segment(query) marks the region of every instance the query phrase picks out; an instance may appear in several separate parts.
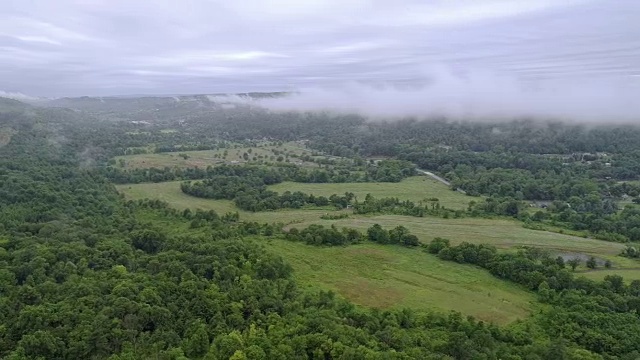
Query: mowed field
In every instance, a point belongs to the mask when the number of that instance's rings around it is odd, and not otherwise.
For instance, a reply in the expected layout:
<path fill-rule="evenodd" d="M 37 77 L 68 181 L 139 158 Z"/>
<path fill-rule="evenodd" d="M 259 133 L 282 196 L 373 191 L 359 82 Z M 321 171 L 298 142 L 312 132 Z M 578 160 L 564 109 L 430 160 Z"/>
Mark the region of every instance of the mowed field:
<path fill-rule="evenodd" d="M 368 243 L 345 247 L 317 247 L 281 240 L 270 240 L 264 245 L 270 250 L 280 255 L 293 266 L 295 279 L 304 287 L 332 290 L 359 305 L 378 308 L 408 307 L 423 310 L 455 310 L 483 320 L 504 324 L 527 316 L 531 308 L 531 302 L 535 300 L 533 294 L 518 286 L 493 277 L 485 270 L 475 267 L 442 261 L 417 249 Z"/>
<path fill-rule="evenodd" d="M 162 200 L 167 202 L 173 207 L 180 210 L 188 208 L 194 210 L 198 209 L 205 210 L 213 210 L 222 215 L 229 212 L 238 212 L 242 221 L 254 221 L 262 223 L 273 223 L 277 222 L 285 224 L 317 220 L 324 214 L 332 211 L 324 209 L 285 210 L 265 212 L 249 212 L 239 209 L 229 200 L 217 200 L 200 198 L 187 195 L 180 190 L 180 185 L 182 181 L 172 181 L 174 182 L 152 183 L 121 185 L 116 185 L 116 188 L 128 199 L 136 200 L 145 198 Z"/>
<path fill-rule="evenodd" d="M 347 191 L 354 192 L 362 201 L 368 192 L 377 197 L 386 197 L 393 196 L 418 202 L 425 198 L 438 197 L 442 205 L 454 209 L 464 209 L 470 201 L 477 198 L 471 197 L 452 191 L 446 186 L 425 176 L 417 176 L 406 179 L 399 183 L 354 183 L 332 184 L 308 184 L 288 182 L 268 187 L 277 192 L 292 191 L 300 191 L 317 195 L 329 196 L 333 194 L 342 194 Z M 281 222 L 287 224 L 317 220 L 324 221 L 319 218 L 324 214 L 335 211 L 323 209 L 284 210 L 272 212 L 248 212 L 238 209 L 231 201 L 206 199 L 194 197 L 184 194 L 180 189 L 181 180 L 171 182 L 116 185 L 117 189 L 129 199 L 158 199 L 169 202 L 172 206 L 178 209 L 192 208 L 190 209 L 214 210 L 220 214 L 238 211 L 242 220 L 264 222 Z"/>
<path fill-rule="evenodd" d="M 640 268 L 626 268 L 621 269 L 606 269 L 586 271 L 577 274 L 589 278 L 589 279 L 601 281 L 608 275 L 617 275 L 623 277 L 623 278 L 627 284 L 634 280 L 640 280 Z M 636 262 L 636 266 L 638 265 Z"/>
<path fill-rule="evenodd" d="M 234 162 L 241 163 L 256 163 L 260 161 L 271 162 L 276 162 L 278 157 L 282 155 L 284 162 L 289 154 L 289 162 L 304 166 L 319 166 L 315 163 L 311 162 L 305 162 L 290 155 L 303 156 L 312 154 L 310 150 L 305 149 L 292 142 L 281 145 L 263 145 L 255 147 L 243 147 L 211 150 L 157 153 L 119 156 L 115 157 L 116 166 L 121 166 L 121 160 L 124 161 L 123 169 L 150 168 L 162 168 L 166 167 L 173 168 L 190 168 L 197 167 L 204 168 L 221 164 Z M 243 156 L 247 152 L 248 158 L 246 161 Z M 187 154 L 186 159 L 180 154 Z"/>
<path fill-rule="evenodd" d="M 298 223 L 290 226 L 302 228 L 314 223 L 329 226 L 334 223 L 338 228 L 345 227 L 354 228 L 364 231 L 374 224 L 378 224 L 385 228 L 392 228 L 399 225 L 405 226 L 423 242 L 429 242 L 435 237 L 441 237 L 449 239 L 453 245 L 463 242 L 493 245 L 500 249 L 512 249 L 524 246 L 533 246 L 546 249 L 553 253 L 556 252 L 561 253 L 571 252 L 592 255 L 613 261 L 615 265 L 621 261 L 628 266 L 628 262 L 624 261 L 617 256 L 625 246 L 622 244 L 555 233 L 528 229 L 522 227 L 521 223 L 514 220 L 500 219 L 467 218 L 455 219 L 445 219 L 434 217 L 417 217 L 390 215 L 379 215 L 379 216 L 347 218 L 349 219 L 313 221 Z"/>
<path fill-rule="evenodd" d="M 482 198 L 468 196 L 459 192 L 453 191 L 447 186 L 427 176 L 416 176 L 405 179 L 398 183 L 325 183 L 321 184 L 313 183 L 305 183 L 285 182 L 270 186 L 269 189 L 277 192 L 292 191 L 298 191 L 319 196 L 329 196 L 333 194 L 343 195 L 346 191 L 354 193 L 359 201 L 363 201 L 368 193 L 377 198 L 388 197 L 396 197 L 402 200 L 410 200 L 416 203 L 425 199 L 432 198 L 439 198 L 441 205 L 451 209 L 466 209 L 471 200 L 482 201 Z"/>
<path fill-rule="evenodd" d="M 622 244 L 556 233 L 523 228 L 521 223 L 514 220 L 474 218 L 446 219 L 435 217 L 417 217 L 394 215 L 356 216 L 351 214 L 349 218 L 337 220 L 324 220 L 319 217 L 332 210 L 303 209 L 253 213 L 240 210 L 230 201 L 198 198 L 184 194 L 180 189 L 180 181 L 173 182 L 118 185 L 117 189 L 129 199 L 159 199 L 167 202 L 177 209 L 186 208 L 208 210 L 212 209 L 221 214 L 238 211 L 242 220 L 264 222 L 278 222 L 301 228 L 315 223 L 327 226 L 349 227 L 364 231 L 376 223 L 388 229 L 400 225 L 405 226 L 423 242 L 429 242 L 435 237 L 447 238 L 454 244 L 465 242 L 491 244 L 501 249 L 512 249 L 524 246 L 533 246 L 547 249 L 552 252 L 564 253 L 569 252 L 581 253 L 611 260 L 615 267 L 629 267 L 640 266 L 637 261 L 616 256 L 625 248 Z M 444 185 L 422 182 L 421 177 L 404 180 L 410 183 L 415 182 L 429 184 L 435 188 L 442 186 L 442 193 L 450 192 L 456 198 L 471 199 L 468 196 L 448 190 Z M 440 196 L 444 205 L 453 208 L 457 202 L 461 207 L 463 201 L 454 198 L 453 202 L 446 201 L 446 197 Z M 392 192 L 393 187 L 401 188 L 405 187 L 404 182 L 396 184 L 380 184 L 390 188 L 379 191 Z M 358 186 L 370 187 L 375 184 L 359 183 L 353 186 L 350 191 L 359 192 Z M 304 186 L 309 185 L 346 185 L 344 184 L 295 184 Z"/>

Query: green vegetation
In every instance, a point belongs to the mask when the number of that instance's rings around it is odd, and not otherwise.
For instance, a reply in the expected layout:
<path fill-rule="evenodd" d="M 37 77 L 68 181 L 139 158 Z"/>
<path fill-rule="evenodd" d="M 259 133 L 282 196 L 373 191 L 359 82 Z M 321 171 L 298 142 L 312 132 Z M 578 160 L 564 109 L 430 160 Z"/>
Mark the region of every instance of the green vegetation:
<path fill-rule="evenodd" d="M 317 197 L 299 192 L 285 192 L 281 194 L 267 190 L 266 185 L 278 181 L 277 173 L 267 172 L 264 177 L 258 176 L 252 171 L 243 171 L 250 169 L 238 167 L 229 167 L 230 175 L 216 175 L 197 182 L 185 182 L 181 184 L 181 191 L 189 195 L 202 198 L 233 200 L 238 208 L 254 212 L 261 211 L 270 211 L 289 208 L 296 209 L 307 207 L 327 207 L 331 206 L 341 209 L 348 207 L 354 196 L 350 193 L 340 196 L 334 194 L 329 199 L 322 196 Z M 239 174 L 239 170 L 244 170 Z"/>
<path fill-rule="evenodd" d="M 576 258 L 572 259 L 571 271 L 566 268 L 567 264 L 552 257 L 539 249 L 535 248 L 508 254 L 500 254 L 492 246 L 464 243 L 451 247 L 446 239 L 435 239 L 427 248 L 428 252 L 435 254 L 441 259 L 462 264 L 473 264 L 488 270 L 496 277 L 509 280 L 537 291 L 540 302 L 553 305 L 552 316 L 536 317 L 547 328 L 554 328 L 572 341 L 592 351 L 626 354 L 633 353 L 630 358 L 637 357 L 638 351 L 635 336 L 640 330 L 640 322 L 636 313 L 640 308 L 640 280 L 634 280 L 628 285 L 624 284 L 623 278 L 615 275 L 606 276 L 602 282 L 595 282 L 585 278 L 574 276 Z M 575 330 L 568 334 L 558 328 L 570 328 Z M 603 344 L 604 333 L 609 340 Z"/>
<path fill-rule="evenodd" d="M 396 246 L 389 246 L 367 243 L 346 247 L 328 247 L 320 248 L 282 240 L 269 240 L 266 247 L 273 252 L 281 255 L 293 266 L 294 276 L 300 283 L 309 287 L 335 291 L 355 303 L 360 305 L 378 308 L 397 308 L 408 307 L 419 310 L 453 310 L 472 315 L 482 320 L 505 323 L 524 318 L 529 313 L 534 296 L 521 288 L 496 279 L 485 271 L 469 266 L 460 266 L 442 261 L 432 256 L 413 249 Z"/>
<path fill-rule="evenodd" d="M 347 211 L 335 211 L 304 209 L 292 210 L 281 210 L 274 212 L 249 212 L 240 210 L 227 200 L 215 200 L 198 198 L 187 195 L 180 191 L 180 182 L 167 182 L 127 185 L 117 185 L 118 190 L 129 199 L 142 199 L 147 198 L 167 201 L 171 206 L 181 210 L 188 208 L 194 209 L 213 210 L 221 214 L 229 212 L 238 212 L 241 218 L 248 221 L 267 222 L 279 222 L 301 228 L 313 223 L 325 225 L 334 224 L 340 228 L 346 227 L 364 230 L 376 223 L 388 228 L 400 225 L 405 226 L 423 242 L 427 242 L 436 236 L 452 239 L 456 243 L 465 241 L 469 242 L 491 244 L 502 249 L 511 249 L 526 246 L 534 246 L 560 253 L 568 252 L 592 255 L 613 259 L 616 266 L 633 267 L 638 263 L 618 256 L 625 247 L 621 244 L 598 240 L 524 228 L 520 223 L 514 220 L 473 218 L 453 219 L 444 219 L 433 217 L 420 218 L 396 215 L 354 216 L 345 219 L 331 220 L 322 220 L 321 216 L 327 213 L 332 214 L 350 213 Z M 366 183 L 356 185 L 372 185 Z"/>
<path fill-rule="evenodd" d="M 11 140 L 12 135 L 14 134 L 14 130 L 12 128 L 6 127 L 1 127 L 0 130 L 0 147 L 7 145 Z"/>
<path fill-rule="evenodd" d="M 629 283 L 634 280 L 640 280 L 640 268 L 608 269 L 601 269 L 589 271 L 579 272 L 578 275 L 583 276 L 587 278 L 592 280 L 601 281 L 605 279 L 605 277 L 615 275 L 623 277 L 626 282 Z M 636 262 L 636 266 L 638 265 Z"/>
<path fill-rule="evenodd" d="M 249 147 L 238 144 L 230 144 L 220 149 L 195 151 L 165 152 L 118 156 L 113 159 L 122 169 L 161 168 L 167 167 L 183 169 L 197 167 L 204 168 L 211 166 L 233 163 L 254 163 L 265 162 L 278 163 L 278 156 L 283 156 L 282 163 L 291 162 L 303 166 L 319 166 L 312 161 L 305 161 L 300 158 L 311 155 L 312 151 L 300 147 L 294 142 L 277 145 L 267 143 Z M 168 131 L 164 128 L 160 133 L 167 134 L 172 134 L 176 131 Z M 180 154 L 187 154 L 186 158 Z"/>
<path fill-rule="evenodd" d="M 402 225 L 408 229 L 423 242 L 427 242 L 436 237 L 450 238 L 454 244 L 465 242 L 490 244 L 502 249 L 510 249 L 525 246 L 539 247 L 557 252 L 572 252 L 605 256 L 617 256 L 624 249 L 624 245 L 600 240 L 584 238 L 523 228 L 521 224 L 514 220 L 474 218 L 454 219 L 444 219 L 432 217 L 417 218 L 408 216 L 390 215 L 382 215 L 369 217 L 354 217 L 346 219 L 334 220 L 313 221 L 298 223 L 292 226 L 301 228 L 313 223 L 322 224 L 334 224 L 339 228 L 346 227 L 364 230 L 377 223 L 386 228 Z"/>
<path fill-rule="evenodd" d="M 459 192 L 453 191 L 445 185 L 437 181 L 425 176 L 414 176 L 403 180 L 398 183 L 381 183 L 377 182 L 369 183 L 324 183 L 326 184 L 285 182 L 279 184 L 268 186 L 269 190 L 280 192 L 289 191 L 293 192 L 298 191 L 319 196 L 323 196 L 327 197 L 333 194 L 343 194 L 346 192 L 353 192 L 359 201 L 363 201 L 367 193 L 377 198 L 392 197 L 396 197 L 402 200 L 410 200 L 414 202 L 418 202 L 432 198 L 437 198 L 442 206 L 452 209 L 466 209 L 470 201 L 474 200 L 479 201 L 479 198 L 467 196 Z"/>
<path fill-rule="evenodd" d="M 0 356 L 7 359 L 199 359 L 494 359 L 525 360 L 581 359 L 628 360 L 640 358 L 640 280 L 625 280 L 617 274 L 637 272 L 640 255 L 632 241 L 640 237 L 640 211 L 619 209 L 619 201 L 640 196 L 640 188 L 629 181 L 640 179 L 640 128 L 633 126 L 583 126 L 529 122 L 477 123 L 434 121 L 367 122 L 359 116 L 267 112 L 249 105 L 223 109 L 202 96 L 183 101 L 156 99 L 59 99 L 75 109 L 35 107 L 0 98 L 0 129 L 14 129 L 10 142 L 0 149 Z M 338 198 L 356 189 L 336 192 L 332 207 L 351 207 L 340 212 L 324 209 L 322 196 L 269 192 L 266 187 L 286 180 L 304 183 L 335 183 L 372 186 L 369 182 L 395 182 L 365 204 Z M 410 178 L 416 165 L 437 173 L 469 193 L 486 196 L 467 208 L 469 198 L 448 190 L 429 189 L 424 178 Z M 223 148 L 255 166 L 208 166 L 197 169 L 186 163 L 208 151 L 200 160 L 208 162 Z M 167 168 L 126 168 L 128 156 L 146 156 L 149 151 L 176 155 Z M 294 149 L 260 158 L 259 149 L 287 143 L 308 154 L 298 158 L 314 164 L 309 169 L 295 164 Z M 180 191 L 180 182 L 119 186 L 120 196 L 113 184 L 169 181 L 192 180 L 194 195 L 228 200 L 210 200 L 188 196 Z M 254 210 L 298 207 L 294 210 L 238 212 L 229 200 L 243 198 L 242 207 Z M 537 230 L 533 227 L 584 234 L 585 238 Z M 457 210 L 442 210 L 439 206 L 458 201 Z M 414 197 L 401 202 L 388 197 Z M 586 278 L 603 275 L 602 282 Z M 447 199 L 433 192 L 458 197 Z"/>
<path fill-rule="evenodd" d="M 175 181 L 173 182 L 151 183 L 124 185 L 116 185 L 116 187 L 127 199 L 136 200 L 148 198 L 149 199 L 156 199 L 168 202 L 171 206 L 179 210 L 190 209 L 213 210 L 220 214 L 232 212 L 238 212 L 242 220 L 264 223 L 280 222 L 286 224 L 320 219 L 323 214 L 341 212 L 322 209 L 285 209 L 277 211 L 259 212 L 252 212 L 239 209 L 229 200 L 216 200 L 193 197 L 184 193 L 180 190 L 181 181 Z"/>

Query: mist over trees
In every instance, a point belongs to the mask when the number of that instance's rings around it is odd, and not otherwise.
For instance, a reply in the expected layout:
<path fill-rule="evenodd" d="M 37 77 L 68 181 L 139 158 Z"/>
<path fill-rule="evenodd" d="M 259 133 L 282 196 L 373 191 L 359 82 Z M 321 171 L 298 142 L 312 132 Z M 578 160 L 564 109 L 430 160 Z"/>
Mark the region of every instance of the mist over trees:
<path fill-rule="evenodd" d="M 353 207 L 353 212 L 410 214 L 416 216 L 492 216 L 513 218 L 528 226 L 555 226 L 625 242 L 640 240 L 640 214 L 633 204 L 621 205 L 622 198 L 636 198 L 640 192 L 632 180 L 638 180 L 640 131 L 634 126 L 594 126 L 522 121 L 490 124 L 436 121 L 370 122 L 359 116 L 277 113 L 252 108 L 220 109 L 143 99 L 132 105 L 125 102 L 75 110 L 34 107 L 8 100 L 0 100 L 0 128 L 9 140 L 0 147 L 0 355 L 8 359 L 292 359 L 559 359 L 634 359 L 640 355 L 639 283 L 611 275 L 598 283 L 575 275 L 572 263 L 532 248 L 506 253 L 487 245 L 459 244 L 453 239 L 421 239 L 402 226 L 384 227 L 374 224 L 364 231 L 327 226 L 313 226 L 285 231 L 281 226 L 244 221 L 237 213 L 175 209 L 159 200 L 128 201 L 116 192 L 113 183 L 185 180 L 184 191 L 204 197 L 244 200 L 276 201 L 273 207 L 244 206 L 254 212 L 298 205 Z M 503 327 L 456 313 L 420 312 L 409 309 L 370 309 L 358 307 L 329 291 L 312 291 L 298 287 L 290 265 L 260 245 L 260 241 L 289 240 L 315 246 L 357 246 L 364 241 L 381 244 L 480 268 L 529 290 L 545 306 L 529 317 Z M 304 140 L 311 149 L 350 160 L 348 166 L 327 163 L 309 170 L 286 166 L 223 166 L 210 168 L 122 170 L 111 158 L 135 151 L 182 151 L 232 142 L 247 143 Z M 333 199 L 299 193 L 271 194 L 265 186 L 287 180 L 305 182 L 398 181 L 415 174 L 416 167 L 437 172 L 465 191 L 486 196 L 485 200 L 457 212 L 438 208 L 436 199 L 420 204 L 385 198 L 356 199 L 347 190 Z M 578 272 L 583 266 L 612 267 L 590 259 L 574 265 Z M 631 242 L 625 253 L 632 262 L 638 253 Z M 533 212 L 524 211 L 534 201 L 547 201 Z M 69 100 L 69 106 L 88 100 Z"/>

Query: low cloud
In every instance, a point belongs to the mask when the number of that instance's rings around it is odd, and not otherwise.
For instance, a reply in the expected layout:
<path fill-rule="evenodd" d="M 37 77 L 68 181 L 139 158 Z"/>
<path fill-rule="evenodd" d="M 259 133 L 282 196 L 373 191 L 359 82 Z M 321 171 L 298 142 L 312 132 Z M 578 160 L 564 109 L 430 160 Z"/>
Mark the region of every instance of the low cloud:
<path fill-rule="evenodd" d="M 408 117 L 428 118 L 433 117 L 468 120 L 510 120 L 516 118 L 536 118 L 552 120 L 600 122 L 640 122 L 640 103 L 636 100 L 640 89 L 640 81 L 634 82 L 628 78 L 617 81 L 592 79 L 588 81 L 555 81 L 533 80 L 525 81 L 507 77 L 484 73 L 457 75 L 444 71 L 440 71 L 424 78 L 420 85 L 409 86 L 396 83 L 372 84 L 353 83 L 347 86 L 328 88 L 307 88 L 283 98 L 266 99 L 258 101 L 260 105 L 274 111 L 329 111 L 341 113 L 356 113 L 375 119 L 388 119 Z"/>
<path fill-rule="evenodd" d="M 223 104 L 236 104 L 240 103 L 244 104 L 248 103 L 252 103 L 251 97 L 241 95 L 229 94 L 222 95 L 221 93 L 217 95 L 206 95 L 209 101 L 216 103 Z"/>
<path fill-rule="evenodd" d="M 39 100 L 41 99 L 35 97 L 29 96 L 19 92 L 8 92 L 0 90 L 0 97 L 8 98 L 16 100 L 25 101 L 32 101 Z"/>

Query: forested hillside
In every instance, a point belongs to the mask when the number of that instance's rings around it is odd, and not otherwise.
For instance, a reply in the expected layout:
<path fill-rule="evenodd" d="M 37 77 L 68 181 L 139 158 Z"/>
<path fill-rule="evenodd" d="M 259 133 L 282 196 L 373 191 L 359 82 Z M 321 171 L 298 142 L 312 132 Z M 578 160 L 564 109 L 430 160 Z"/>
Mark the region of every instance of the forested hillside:
<path fill-rule="evenodd" d="M 621 242 L 640 240 L 640 218 L 635 209 L 624 209 L 632 201 L 640 202 L 640 131 L 635 125 L 597 124 L 570 124 L 541 119 L 521 119 L 510 122 L 477 122 L 443 119 L 400 119 L 370 121 L 360 116 L 325 113 L 275 112 L 259 107 L 259 103 L 235 103 L 227 108 L 206 95 L 182 98 L 114 99 L 66 99 L 65 104 L 83 109 L 89 102 L 92 116 L 102 119 L 95 128 L 77 138 L 87 150 L 86 157 L 103 163 L 112 155 L 160 153 L 212 149 L 227 152 L 238 146 L 254 146 L 264 142 L 297 141 L 317 153 L 328 155 L 323 161 L 328 165 L 340 159 L 348 159 L 347 164 L 335 165 L 325 182 L 368 181 L 362 165 L 366 159 L 391 157 L 411 162 L 419 168 L 432 171 L 450 181 L 454 189 L 460 189 L 471 195 L 488 196 L 488 209 L 509 208 L 498 204 L 519 203 L 517 211 L 490 210 L 491 213 L 517 217 L 535 227 L 544 228 L 562 227 L 572 231 L 588 232 L 590 236 Z M 110 180 L 119 183 L 155 182 L 177 180 L 199 180 L 209 176 L 205 166 L 187 169 L 157 166 L 140 169 L 122 169 L 112 159 L 112 166 L 103 169 Z M 532 204 L 539 209 L 539 214 L 524 210 Z M 290 158 L 299 161 L 321 161 L 308 157 Z M 284 164 L 264 159 L 262 165 Z M 405 176 L 392 174 L 393 182 Z M 282 154 L 274 156 L 283 161 Z"/>
<path fill-rule="evenodd" d="M 286 180 L 301 182 L 394 182 L 415 174 L 412 162 L 446 176 L 458 187 L 506 202 L 516 201 L 514 206 L 474 207 L 459 216 L 515 216 L 524 221 L 570 227 L 589 218 L 591 232 L 620 234 L 620 241 L 638 240 L 635 207 L 619 212 L 614 189 L 628 196 L 635 187 L 623 188 L 616 181 L 638 177 L 633 158 L 640 148 L 638 128 L 587 128 L 557 124 L 540 125 L 524 122 L 489 125 L 439 121 L 425 122 L 369 123 L 357 117 L 268 112 L 246 108 L 195 111 L 183 104 L 171 114 L 158 115 L 146 124 L 133 123 L 129 108 L 89 106 L 90 111 L 35 107 L 3 99 L 0 105 L 0 128 L 12 128 L 10 141 L 0 148 L 0 357 L 6 359 L 528 359 L 637 359 L 640 355 L 639 282 L 626 283 L 617 276 L 600 283 L 577 277 L 564 262 L 535 249 L 502 255 L 492 246 L 452 246 L 445 240 L 420 239 L 401 226 L 385 229 L 377 225 L 366 232 L 317 226 L 297 231 L 273 224 L 247 222 L 237 213 L 176 209 L 158 200 L 128 201 L 116 191 L 113 181 L 147 177 L 151 170 L 128 173 L 110 159 L 134 148 L 151 152 L 163 146 L 216 146 L 225 142 L 308 140 L 310 149 L 350 159 L 343 168 L 328 161 L 311 170 L 261 164 L 243 167 L 224 166 L 193 170 L 191 177 L 170 168 L 153 170 L 171 176 L 169 180 L 195 180 L 183 185 L 183 192 L 206 198 L 234 200 L 239 208 L 260 211 L 288 208 L 334 206 L 378 214 L 405 206 L 398 200 L 355 199 L 347 191 L 332 198 L 269 191 L 265 186 Z M 389 246 L 405 246 L 432 258 L 479 266 L 505 281 L 513 282 L 540 300 L 531 316 L 503 327 L 462 314 L 392 308 L 379 309 L 357 306 L 332 292 L 300 287 L 290 264 L 263 246 L 267 241 L 297 241 L 313 246 L 353 246 L 368 241 Z M 592 159 L 569 161 L 540 157 L 540 153 L 612 152 L 611 167 Z M 547 199 L 571 205 L 569 210 L 557 204 L 532 221 L 517 201 Z M 415 216 L 439 216 L 447 211 L 436 209 L 437 198 L 420 205 L 433 210 Z M 155 101 L 134 103 L 137 116 L 158 105 Z M 371 155 L 394 157 L 406 161 L 375 161 Z M 501 215 L 502 208 L 517 212 Z"/>

